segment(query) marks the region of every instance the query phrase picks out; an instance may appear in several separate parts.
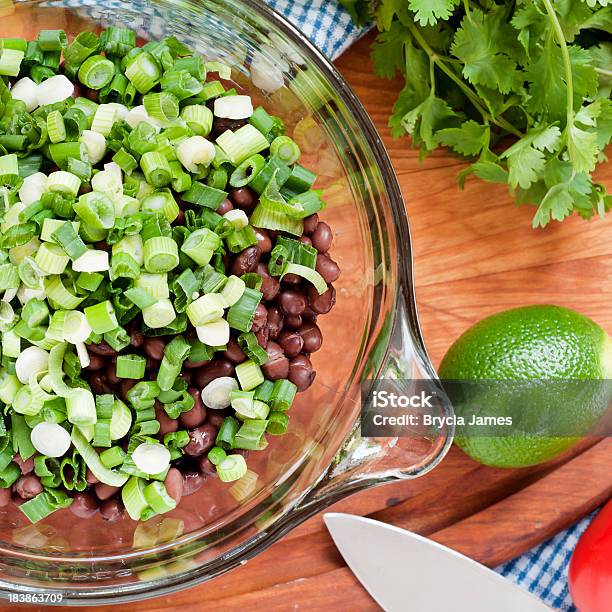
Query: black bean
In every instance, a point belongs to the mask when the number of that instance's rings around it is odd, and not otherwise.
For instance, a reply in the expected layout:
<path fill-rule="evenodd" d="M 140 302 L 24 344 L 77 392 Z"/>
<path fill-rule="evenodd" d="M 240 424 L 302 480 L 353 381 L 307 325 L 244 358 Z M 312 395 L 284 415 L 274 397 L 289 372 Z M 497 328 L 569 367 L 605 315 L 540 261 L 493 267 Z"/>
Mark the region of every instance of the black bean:
<path fill-rule="evenodd" d="M 133 331 L 130 335 L 130 342 L 131 346 L 138 347 L 142 346 L 144 342 L 144 338 L 143 334 L 139 331 Z"/>
<path fill-rule="evenodd" d="M 228 376 L 233 376 L 235 369 L 232 363 L 224 359 L 216 359 L 196 371 L 194 381 L 197 388 L 201 390 L 209 383 L 216 378 Z"/>
<path fill-rule="evenodd" d="M 268 309 L 267 324 L 269 338 L 273 340 L 276 339 L 282 330 L 284 323 L 284 318 L 280 310 L 276 307 L 272 307 Z"/>
<path fill-rule="evenodd" d="M 114 356 L 118 354 L 111 346 L 106 343 L 107 342 L 102 341 L 102 342 L 95 344 L 91 344 L 87 345 L 88 351 L 102 356 Z"/>
<path fill-rule="evenodd" d="M 307 245 L 308 246 L 312 246 L 312 242 L 310 238 L 308 236 L 304 235 L 305 236 L 300 237 L 298 241 L 303 244 Z"/>
<path fill-rule="evenodd" d="M 88 467 L 86 470 L 86 482 L 91 485 L 98 483 L 99 481 L 98 479 Z"/>
<path fill-rule="evenodd" d="M 172 224 L 176 226 L 181 226 L 185 225 L 185 215 L 184 211 L 179 209 L 179 211 L 176 218 L 172 221 Z"/>
<path fill-rule="evenodd" d="M 206 423 L 218 429 L 220 428 L 224 420 L 228 415 L 225 410 L 213 410 L 208 413 L 207 419 Z"/>
<path fill-rule="evenodd" d="M 205 478 L 199 472 L 195 471 L 191 471 L 183 473 L 183 496 L 187 496 L 192 494 L 196 492 L 201 489 L 205 482 Z"/>
<path fill-rule="evenodd" d="M 331 246 L 333 238 L 332 231 L 329 225 L 324 222 L 319 222 L 314 232 L 312 233 L 311 238 L 313 246 L 321 253 L 326 253 Z"/>
<path fill-rule="evenodd" d="M 34 457 L 30 457 L 29 459 L 25 460 L 21 459 L 20 454 L 15 454 L 12 460 L 15 463 L 19 466 L 22 475 L 30 474 L 34 469 L 35 465 L 34 462 Z"/>
<path fill-rule="evenodd" d="M 255 192 L 248 187 L 233 188 L 228 195 L 234 206 L 235 206 L 241 209 L 248 210 L 254 207 L 257 198 Z"/>
<path fill-rule="evenodd" d="M 116 373 L 116 362 L 108 360 L 105 370 L 106 379 L 109 384 L 115 385 L 121 382 L 123 379 L 119 378 Z"/>
<path fill-rule="evenodd" d="M 305 391 L 313 382 L 316 374 L 313 370 L 310 360 L 306 355 L 298 355 L 291 360 L 289 364 L 289 371 L 288 376 L 289 380 L 295 384 L 299 391 Z"/>
<path fill-rule="evenodd" d="M 189 394 L 193 397 L 195 403 L 193 407 L 188 411 L 181 414 L 179 418 L 182 426 L 189 429 L 196 428 L 204 422 L 206 418 L 206 409 L 202 401 L 200 390 L 194 387 L 188 389 Z"/>
<path fill-rule="evenodd" d="M 73 500 L 69 508 L 72 513 L 79 518 L 88 519 L 95 515 L 98 510 L 98 502 L 92 494 L 85 492 L 78 492 L 73 496 Z"/>
<path fill-rule="evenodd" d="M 209 423 L 200 426 L 188 432 L 189 434 L 190 442 L 184 448 L 185 454 L 190 456 L 197 457 L 201 456 L 214 446 L 216 437 L 218 432 L 217 428 L 216 428 Z"/>
<path fill-rule="evenodd" d="M 183 475 L 177 468 L 170 468 L 164 481 L 165 487 L 169 496 L 174 499 L 177 505 L 179 504 L 183 495 L 184 486 Z"/>
<path fill-rule="evenodd" d="M 319 222 L 318 214 L 314 213 L 304 219 L 303 224 L 304 234 L 308 235 L 312 234 L 315 230 Z"/>
<path fill-rule="evenodd" d="M 30 474 L 20 477 L 13 486 L 14 491 L 22 500 L 28 500 L 35 497 L 43 491 L 43 487 L 38 477 Z"/>
<path fill-rule="evenodd" d="M 157 361 L 161 361 L 164 355 L 165 342 L 162 338 L 156 337 L 148 337 L 144 339 L 143 345 L 143 349 L 146 355 L 152 359 Z"/>
<path fill-rule="evenodd" d="M 314 322 L 318 321 L 317 320 L 318 315 L 308 306 L 302 315 L 303 319 L 307 321 Z"/>
<path fill-rule="evenodd" d="M 259 262 L 261 256 L 261 252 L 258 246 L 252 246 L 247 248 L 237 255 L 232 264 L 231 269 L 231 273 L 237 276 L 241 276 L 248 272 L 253 272 Z"/>
<path fill-rule="evenodd" d="M 199 361 L 195 362 L 194 361 L 186 360 L 183 364 L 185 368 L 190 369 L 197 369 L 202 367 L 210 363 L 210 360 Z"/>
<path fill-rule="evenodd" d="M 100 514 L 104 520 L 113 523 L 120 519 L 123 511 L 123 505 L 118 500 L 110 499 L 103 502 L 100 507 Z"/>
<path fill-rule="evenodd" d="M 269 339 L 269 330 L 267 326 L 266 326 L 261 329 L 255 333 L 257 340 L 258 344 L 264 349 L 267 347 Z"/>
<path fill-rule="evenodd" d="M 169 417 L 165 411 L 161 402 L 156 402 L 155 411 L 156 418 L 160 425 L 159 435 L 164 435 L 168 433 L 177 432 L 179 424 L 177 419 L 173 419 Z"/>
<path fill-rule="evenodd" d="M 111 387 L 107 384 L 105 376 L 97 372 L 91 375 L 90 374 L 88 381 L 94 393 L 99 394 L 107 394 L 112 393 Z"/>
<path fill-rule="evenodd" d="M 340 269 L 336 262 L 326 255 L 318 253 L 317 257 L 316 266 L 316 271 L 322 276 L 326 283 L 333 283 L 340 277 Z"/>
<path fill-rule="evenodd" d="M 278 338 L 278 343 L 284 351 L 286 356 L 290 358 L 294 357 L 299 354 L 302 350 L 304 343 L 302 336 L 294 331 L 283 330 Z"/>
<path fill-rule="evenodd" d="M 103 501 L 108 499 L 112 497 L 119 489 L 119 487 L 113 486 L 103 483 L 97 483 L 94 487 L 95 494 L 99 499 Z"/>
<path fill-rule="evenodd" d="M 298 331 L 298 332 L 303 339 L 303 350 L 307 353 L 312 353 L 317 351 L 321 348 L 323 341 L 322 333 L 316 324 L 308 321 L 305 321 Z"/>
<path fill-rule="evenodd" d="M 307 290 L 309 305 L 314 312 L 318 314 L 325 314 L 329 312 L 335 304 L 336 298 L 336 294 L 334 286 L 330 284 L 327 291 L 320 295 L 314 286 L 309 286 Z"/>
<path fill-rule="evenodd" d="M 211 135 L 214 139 L 215 138 L 223 133 L 228 130 L 234 131 L 238 129 L 246 124 L 246 120 L 242 119 L 232 119 L 226 118 L 214 117 L 212 126 Z"/>
<path fill-rule="evenodd" d="M 212 476 L 216 475 L 216 469 L 214 465 L 206 456 L 202 456 L 199 461 L 199 467 L 200 471 L 203 476 Z"/>
<path fill-rule="evenodd" d="M 269 253 L 272 249 L 272 242 L 268 233 L 265 229 L 254 228 L 257 241 L 257 245 L 260 249 L 261 253 Z"/>
<path fill-rule="evenodd" d="M 224 357 L 230 361 L 235 364 L 239 364 L 245 361 L 248 358 L 238 344 L 237 340 L 233 337 L 230 337 L 226 350 L 223 354 Z"/>
<path fill-rule="evenodd" d="M 301 327 L 303 322 L 301 315 L 295 315 L 291 316 L 285 316 L 285 327 L 293 329 L 297 329 Z"/>
<path fill-rule="evenodd" d="M 280 293 L 278 300 L 278 302 L 281 312 L 287 316 L 293 315 L 291 316 L 301 315 L 304 311 L 307 305 L 306 297 L 300 292 L 293 290 L 285 290 Z"/>
<path fill-rule="evenodd" d="M 302 282 L 302 277 L 296 274 L 292 273 L 288 273 L 283 276 L 282 283 L 285 285 L 292 285 L 290 286 L 300 285 Z"/>
<path fill-rule="evenodd" d="M 268 313 L 267 309 L 264 305 L 260 303 L 257 307 L 255 311 L 251 330 L 256 333 L 261 330 L 267 323 L 267 317 Z"/>
<path fill-rule="evenodd" d="M 119 394 L 120 398 L 126 401 L 128 391 L 138 382 L 138 380 L 132 379 L 123 379 L 119 386 Z"/>
<path fill-rule="evenodd" d="M 262 369 L 267 378 L 271 380 L 276 380 L 284 378 L 287 378 L 289 370 L 289 361 L 285 355 L 282 348 L 275 342 L 269 341 L 266 350 L 268 356 L 268 360 L 262 367 Z"/>
<path fill-rule="evenodd" d="M 280 290 L 280 284 L 278 280 L 270 275 L 269 274 L 267 264 L 259 263 L 254 271 L 262 278 L 262 283 L 260 290 L 263 295 L 263 301 L 271 301 L 275 299 Z"/>
<path fill-rule="evenodd" d="M 231 201 L 227 198 L 223 200 L 215 212 L 221 216 L 225 215 L 229 211 L 234 209 L 234 207 Z"/>
<path fill-rule="evenodd" d="M 103 357 L 93 352 L 89 351 L 89 357 L 90 361 L 89 365 L 85 369 L 88 371 L 97 371 L 102 369 L 106 363 Z"/>

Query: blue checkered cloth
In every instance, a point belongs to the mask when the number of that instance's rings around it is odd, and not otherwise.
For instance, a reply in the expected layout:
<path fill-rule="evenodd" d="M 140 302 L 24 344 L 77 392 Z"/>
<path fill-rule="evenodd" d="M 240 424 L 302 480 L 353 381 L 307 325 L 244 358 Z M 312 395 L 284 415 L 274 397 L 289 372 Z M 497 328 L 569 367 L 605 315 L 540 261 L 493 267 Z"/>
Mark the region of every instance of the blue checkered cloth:
<path fill-rule="evenodd" d="M 568 564 L 573 549 L 578 539 L 589 523 L 591 516 L 516 559 L 497 568 L 498 572 L 537 595 L 547 604 L 555 609 L 565 611 L 575 611 L 568 592 L 567 579 Z M 284 16 L 296 26 L 322 51 L 333 60 L 370 29 L 356 27 L 351 21 L 349 14 L 334 0 L 265 0 L 271 7 Z M 155 12 L 149 7 L 145 7 L 142 0 L 132 0 L 132 4 L 139 8 L 141 20 L 135 27 L 143 27 L 154 35 L 162 35 L 159 19 L 151 19 Z M 100 5 L 95 0 L 64 0 L 64 4 L 73 7 L 81 7 L 92 12 L 94 5 Z M 115 0 L 107 0 L 104 4 L 105 8 L 120 7 L 122 3 Z"/>

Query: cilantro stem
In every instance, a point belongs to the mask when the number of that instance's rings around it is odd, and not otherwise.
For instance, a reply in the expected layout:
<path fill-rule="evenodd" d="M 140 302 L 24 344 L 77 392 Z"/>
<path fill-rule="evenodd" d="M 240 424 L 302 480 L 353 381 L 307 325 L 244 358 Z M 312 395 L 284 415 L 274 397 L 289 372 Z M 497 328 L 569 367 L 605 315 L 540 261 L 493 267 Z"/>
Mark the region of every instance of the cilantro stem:
<path fill-rule="evenodd" d="M 573 97 L 573 77 L 570 57 L 564 34 L 551 0 L 543 0 L 547 12 L 555 33 L 559 45 L 561 50 L 564 65 L 567 93 L 566 103 L 567 107 L 567 126 L 572 127 L 574 120 Z"/>
<path fill-rule="evenodd" d="M 607 70 L 602 68 L 596 67 L 595 66 L 595 71 L 599 74 L 600 74 L 604 76 L 612 77 L 612 70 Z"/>
<path fill-rule="evenodd" d="M 452 80 L 456 83 L 458 87 L 462 90 L 476 109 L 482 116 L 485 121 L 490 122 L 520 138 L 524 137 L 524 134 L 501 116 L 492 116 L 481 103 L 477 93 L 470 89 L 462 79 L 451 69 L 446 64 L 443 57 L 439 55 L 432 49 L 413 23 L 407 23 L 406 25 L 415 39 L 425 52 L 429 55 L 430 59 Z"/>

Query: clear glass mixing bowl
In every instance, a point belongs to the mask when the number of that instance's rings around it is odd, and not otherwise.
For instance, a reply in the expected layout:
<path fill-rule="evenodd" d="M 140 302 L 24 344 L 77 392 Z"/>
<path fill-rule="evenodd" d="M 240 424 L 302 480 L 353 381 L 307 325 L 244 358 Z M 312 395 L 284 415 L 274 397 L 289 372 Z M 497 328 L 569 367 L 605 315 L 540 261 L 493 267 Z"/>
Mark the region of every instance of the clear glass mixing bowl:
<path fill-rule="evenodd" d="M 136 29 L 143 39 L 157 39 L 173 34 L 209 56 L 232 65 L 234 82 L 285 121 L 289 132 L 302 147 L 304 165 L 316 169 L 328 206 L 322 216 L 334 229 L 333 256 L 344 272 L 337 284 L 337 306 L 319 321 L 324 335 L 324 348 L 312 357 L 317 373 L 315 384 L 293 405 L 288 435 L 274 438 L 266 451 L 250 454 L 250 466 L 259 476 L 255 490 L 238 502 L 217 479 L 209 479 L 199 492 L 185 499 L 175 511 L 139 525 L 126 518 L 111 526 L 98 517 L 80 521 L 66 509 L 33 526 L 14 506 L 0 511 L 0 588 L 6 593 L 62 593 L 65 603 L 105 603 L 151 597 L 203 582 L 240 564 L 260 552 L 306 518 L 349 493 L 388 482 L 420 476 L 438 464 L 451 444 L 452 430 L 430 428 L 399 439 L 366 439 L 359 436 L 360 393 L 363 382 L 376 377 L 435 378 L 435 373 L 425 349 L 419 328 L 413 293 L 410 237 L 402 196 L 387 154 L 366 112 L 344 80 L 303 35 L 263 3 L 253 0 L 54 0 L 43 2 L 16 2 L 13 14 L 2 17 L 2 36 L 35 38 L 40 29 L 64 29 L 70 37 L 83 30 L 122 24 Z M 450 414 L 450 406 L 439 407 L 443 417 Z"/>

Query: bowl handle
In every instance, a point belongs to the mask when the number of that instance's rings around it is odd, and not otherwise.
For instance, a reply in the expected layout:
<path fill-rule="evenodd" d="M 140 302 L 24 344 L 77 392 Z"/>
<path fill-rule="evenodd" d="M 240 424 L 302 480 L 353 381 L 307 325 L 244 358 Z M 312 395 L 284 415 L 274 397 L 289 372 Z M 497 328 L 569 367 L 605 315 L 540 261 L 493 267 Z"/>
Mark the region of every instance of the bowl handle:
<path fill-rule="evenodd" d="M 304 508 L 313 505 L 323 508 L 340 499 L 355 492 L 390 482 L 415 478 L 424 475 L 440 463 L 448 451 L 452 443 L 454 432 L 452 405 L 446 399 L 436 406 L 436 415 L 443 417 L 443 424 L 422 434 L 389 438 L 362 438 L 359 420 L 326 472 L 316 485 L 301 502 L 300 506 Z M 381 363 L 373 363 L 370 371 L 379 371 L 378 379 L 371 384 L 379 386 L 384 379 L 410 379 L 428 380 L 428 384 L 436 386 L 436 373 L 427 354 L 420 331 L 413 294 L 407 287 L 403 287 L 405 295 L 397 301 L 398 306 L 386 332 L 384 324 L 377 343 L 382 347 L 380 351 L 373 348 L 371 355 L 382 354 Z"/>

